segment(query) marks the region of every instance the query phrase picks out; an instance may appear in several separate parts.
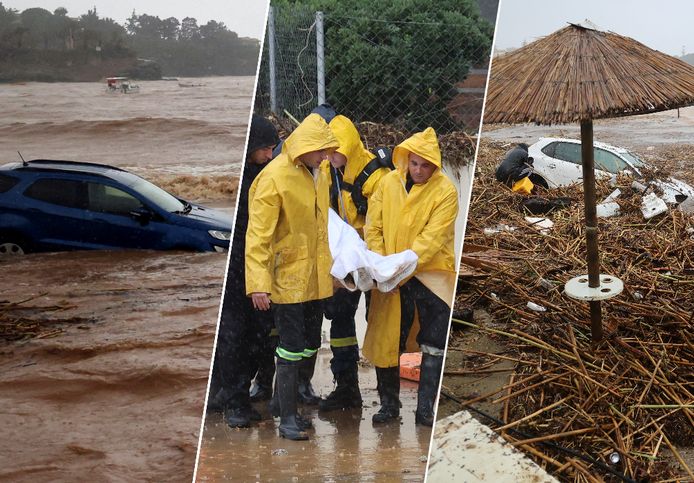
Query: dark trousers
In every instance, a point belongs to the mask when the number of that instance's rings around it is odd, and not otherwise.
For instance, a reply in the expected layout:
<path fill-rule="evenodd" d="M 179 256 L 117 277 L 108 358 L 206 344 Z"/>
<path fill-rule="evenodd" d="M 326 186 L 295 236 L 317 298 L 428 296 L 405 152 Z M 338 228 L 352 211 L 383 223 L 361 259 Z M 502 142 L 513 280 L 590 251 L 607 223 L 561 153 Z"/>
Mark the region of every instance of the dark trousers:
<path fill-rule="evenodd" d="M 401 317 L 400 352 L 404 352 L 408 335 L 414 322 L 415 308 L 418 314 L 420 328 L 417 338 L 418 345 L 425 345 L 439 349 L 444 351 L 448 332 L 451 310 L 449 306 L 417 279 L 413 277 L 400 287 Z"/>
<path fill-rule="evenodd" d="M 238 279 L 240 274 L 229 270 L 221 315 L 212 379 L 218 381 L 227 396 L 226 406 L 232 408 L 250 407 L 249 394 L 250 384 L 258 369 L 258 365 L 264 352 L 269 351 L 270 333 L 273 327 L 273 319 L 270 311 L 260 311 L 253 308 L 250 298 L 245 295 L 243 278 Z"/>
<path fill-rule="evenodd" d="M 324 312 L 327 319 L 331 320 L 330 337 L 330 343 L 333 356 L 331 363 L 331 369 L 334 375 L 345 371 L 359 361 L 359 351 L 356 330 L 355 316 L 362 292 L 358 291 L 352 292 L 346 289 L 337 289 L 333 296 L 324 302 Z"/>
<path fill-rule="evenodd" d="M 273 322 L 273 327 L 269 337 L 265 339 L 261 352 L 258 355 L 258 369 L 254 379 L 256 384 L 268 388 L 272 387 L 275 371 L 275 352 L 278 342 L 277 331 L 274 327 L 274 319 Z"/>
<path fill-rule="evenodd" d="M 321 345 L 321 329 L 323 314 L 321 300 L 300 303 L 286 304 L 272 304 L 272 312 L 279 339 L 278 345 L 275 352 L 277 356 L 285 362 L 298 363 L 304 358 L 308 358 L 314 355 Z"/>

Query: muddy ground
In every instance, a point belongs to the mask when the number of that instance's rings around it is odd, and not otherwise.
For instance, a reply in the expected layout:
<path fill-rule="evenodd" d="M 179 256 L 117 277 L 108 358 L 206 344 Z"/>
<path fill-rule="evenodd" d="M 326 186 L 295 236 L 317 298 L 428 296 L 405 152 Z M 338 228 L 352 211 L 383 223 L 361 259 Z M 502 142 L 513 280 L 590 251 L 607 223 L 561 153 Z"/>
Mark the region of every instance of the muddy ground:
<path fill-rule="evenodd" d="M 495 360 L 485 355 L 479 355 L 480 352 L 502 355 L 510 353 L 506 345 L 484 333 L 467 328 L 462 328 L 457 324 L 453 324 L 449 340 L 443 380 L 442 393 L 439 400 L 437 419 L 441 419 L 460 411 L 459 403 L 448 397 L 450 395 L 467 400 L 479 398 L 504 386 L 509 381 L 509 377 L 514 371 L 514 362 L 500 358 Z M 482 398 L 473 406 L 495 417 L 499 417 L 503 408 L 502 404 L 492 402 L 494 398 Z M 477 311 L 475 315 L 475 323 L 483 325 L 492 324 L 490 316 L 485 311 Z"/>

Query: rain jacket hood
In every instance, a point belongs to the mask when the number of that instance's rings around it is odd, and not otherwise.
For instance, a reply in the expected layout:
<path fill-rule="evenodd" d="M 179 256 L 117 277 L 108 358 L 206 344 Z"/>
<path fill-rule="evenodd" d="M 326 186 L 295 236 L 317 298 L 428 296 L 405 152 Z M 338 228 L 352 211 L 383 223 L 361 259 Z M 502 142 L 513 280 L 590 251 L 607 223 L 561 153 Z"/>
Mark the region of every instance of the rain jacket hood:
<path fill-rule="evenodd" d="M 285 154 L 296 164 L 300 156 L 309 152 L 327 149 L 334 149 L 338 147 L 338 142 L 332 132 L 328 125 L 322 117 L 317 114 L 309 114 L 304 120 L 292 133 L 285 141 L 282 148 L 282 153 Z"/>
<path fill-rule="evenodd" d="M 404 178 L 408 172 L 409 152 L 415 153 L 433 164 L 438 168 L 435 172 L 433 176 L 441 175 L 442 159 L 436 134 L 433 128 L 429 127 L 426 130 L 416 133 L 404 141 L 395 148 L 393 152 L 393 162 L 396 168 Z"/>
<path fill-rule="evenodd" d="M 344 116 L 338 115 L 331 120 L 329 126 L 339 144 L 337 151 L 347 158 L 347 163 L 344 168 L 343 181 L 349 184 L 353 184 L 360 173 L 376 156 L 365 148 L 358 132 L 351 120 Z M 338 207 L 339 214 L 344 219 L 363 236 L 362 231 L 365 219 L 364 215 L 359 215 L 355 204 L 349 191 L 343 189 L 341 193 L 342 199 Z M 378 183 L 384 175 L 388 173 L 388 169 L 378 169 L 371 174 L 363 185 L 361 191 L 367 200 L 375 190 Z M 323 179 L 332 184 L 330 172 L 331 167 L 329 162 L 324 162 L 320 169 L 324 175 Z"/>
<path fill-rule="evenodd" d="M 344 116 L 338 115 L 331 121 L 329 125 L 337 140 L 340 146 L 337 151 L 345 156 L 348 161 L 344 171 L 344 180 L 349 183 L 353 183 L 356 177 L 363 169 L 375 156 L 365 148 L 360 138 L 358 131 L 352 122 Z"/>
<path fill-rule="evenodd" d="M 313 151 L 338 148 L 338 144 L 326 122 L 318 115 L 312 114 L 307 117 L 285 141 L 281 153 L 262 170 L 251 186 L 249 194 L 249 222 L 246 237 L 245 263 L 246 267 L 246 293 L 262 292 L 269 293 L 272 303 L 279 304 L 298 303 L 327 298 L 333 294 L 332 279 L 330 273 L 332 262 L 328 244 L 327 228 L 329 197 L 326 183 L 321 181 L 321 172 L 315 179 L 313 173 L 297 159 L 300 155 Z"/>
<path fill-rule="evenodd" d="M 441 170 L 441 156 L 434 130 L 428 127 L 425 131 L 415 134 L 396 147 L 393 156 L 397 170 L 384 176 L 370 201 L 364 233 L 369 249 L 383 255 L 398 253 L 410 249 L 418 255 L 418 263 L 414 276 L 450 307 L 452 302 L 456 268 L 454 248 L 455 222 L 458 210 L 458 198 L 455 186 Z M 387 293 L 372 291 L 367 331 L 363 348 L 364 355 L 377 367 L 392 367 L 398 365 L 400 342 L 400 295 L 398 291 Z M 407 191 L 404 183 L 410 151 L 437 165 L 437 169 L 426 183 L 416 184 Z M 418 350 L 416 338 L 420 325 L 416 319 L 407 339 L 407 352 Z"/>

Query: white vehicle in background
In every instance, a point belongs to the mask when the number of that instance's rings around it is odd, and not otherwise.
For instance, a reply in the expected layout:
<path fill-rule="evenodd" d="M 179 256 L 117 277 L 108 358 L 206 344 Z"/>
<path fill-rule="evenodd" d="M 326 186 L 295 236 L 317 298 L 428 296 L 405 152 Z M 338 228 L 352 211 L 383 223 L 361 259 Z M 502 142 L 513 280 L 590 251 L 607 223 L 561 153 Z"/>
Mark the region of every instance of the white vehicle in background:
<path fill-rule="evenodd" d="M 529 156 L 533 158 L 534 173 L 530 176 L 533 183 L 550 188 L 560 187 L 582 182 L 581 140 L 562 138 L 540 138 L 540 140 L 529 147 Z M 637 156 L 625 149 L 594 141 L 594 158 L 596 177 L 608 177 L 623 172 L 629 173 L 637 180 L 642 179 L 642 170 L 650 166 Z M 683 181 L 672 178 L 650 182 L 662 191 L 662 198 L 666 203 L 677 204 L 690 197 L 694 199 L 694 188 Z"/>

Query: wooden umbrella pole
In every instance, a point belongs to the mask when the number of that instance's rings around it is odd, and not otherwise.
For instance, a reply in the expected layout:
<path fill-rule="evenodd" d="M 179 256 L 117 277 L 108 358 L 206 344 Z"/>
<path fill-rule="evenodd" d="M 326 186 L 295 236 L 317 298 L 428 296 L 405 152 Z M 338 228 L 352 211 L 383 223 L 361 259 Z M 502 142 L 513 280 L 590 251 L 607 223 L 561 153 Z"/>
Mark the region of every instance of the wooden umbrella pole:
<path fill-rule="evenodd" d="M 586 241 L 589 287 L 596 288 L 600 286 L 600 268 L 598 246 L 598 230 L 596 204 L 596 196 L 594 162 L 593 135 L 593 126 L 592 119 L 581 121 L 581 140 L 585 214 L 586 226 Z M 603 339 L 601 308 L 601 301 L 590 301 L 591 330 L 592 340 L 595 344 Z"/>

